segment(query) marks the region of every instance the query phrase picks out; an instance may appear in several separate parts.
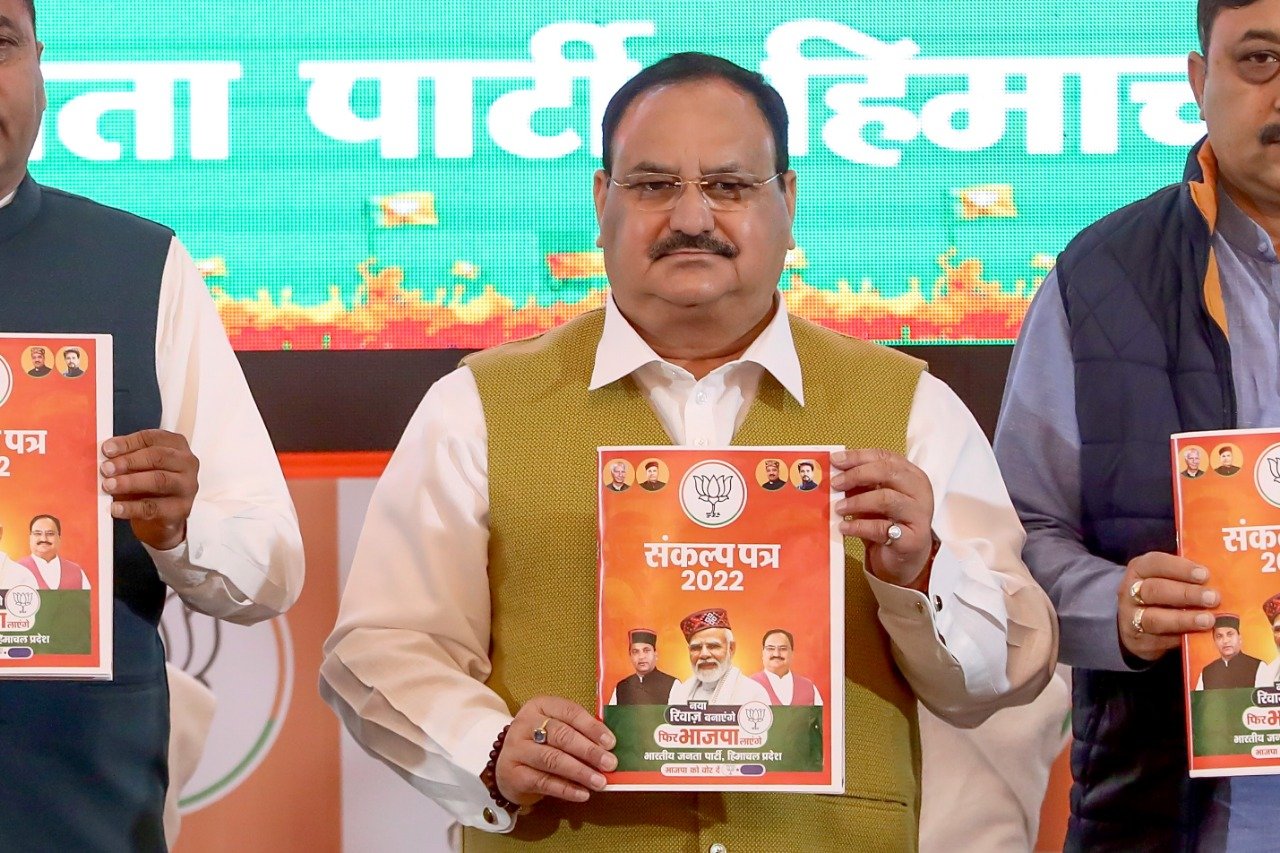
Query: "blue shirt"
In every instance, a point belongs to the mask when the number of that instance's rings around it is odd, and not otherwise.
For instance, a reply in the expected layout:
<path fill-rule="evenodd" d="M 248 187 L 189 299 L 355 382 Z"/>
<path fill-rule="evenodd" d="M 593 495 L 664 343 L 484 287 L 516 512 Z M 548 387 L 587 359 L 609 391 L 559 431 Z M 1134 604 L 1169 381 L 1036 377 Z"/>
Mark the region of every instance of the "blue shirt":
<path fill-rule="evenodd" d="M 1060 623 L 1060 659 L 1073 667 L 1127 671 L 1117 632 L 1117 589 L 1126 568 L 1088 552 L 1082 541 L 1080 438 L 1075 407 L 1075 384 L 1068 323 L 1055 272 L 1051 272 L 1032 302 L 1012 358 L 994 444 L 999 465 L 1014 504 L 1028 533 L 1023 558 L 1056 607 Z M 1212 240 L 1225 305 L 1239 428 L 1280 428 L 1280 263 L 1269 235 L 1223 193 L 1218 194 L 1218 218 Z M 1206 850 L 1264 850 L 1274 846 L 1274 821 L 1266 817 L 1280 800 L 1280 777 L 1237 777 L 1218 786 L 1214 806 L 1201 832 L 1200 847 Z"/>

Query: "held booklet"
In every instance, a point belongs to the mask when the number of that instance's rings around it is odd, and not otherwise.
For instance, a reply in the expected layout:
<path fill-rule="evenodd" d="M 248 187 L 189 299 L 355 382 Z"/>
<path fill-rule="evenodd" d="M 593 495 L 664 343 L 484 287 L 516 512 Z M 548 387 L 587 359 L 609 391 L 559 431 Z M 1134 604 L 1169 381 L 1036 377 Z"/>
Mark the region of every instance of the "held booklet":
<path fill-rule="evenodd" d="M 598 703 L 601 717 L 617 738 L 618 770 L 607 775 L 611 790 L 733 790 L 841 793 L 844 788 L 843 650 L 844 552 L 832 506 L 840 496 L 829 487 L 831 447 L 796 447 L 693 449 L 666 447 L 608 447 L 599 449 L 599 522 L 600 550 Z"/>
<path fill-rule="evenodd" d="M 1280 773 L 1280 475 L 1280 429 L 1181 433 L 1171 438 L 1176 522 L 1180 555 L 1210 569 L 1212 586 L 1223 594 L 1212 630 L 1185 635 L 1182 643 L 1187 707 L 1190 776 L 1258 775 Z"/>
<path fill-rule="evenodd" d="M 111 336 L 0 333 L 0 678 L 105 679 L 112 678 L 113 550 L 109 497 L 102 492 L 99 473 L 101 443 L 111 434 L 113 393 Z"/>

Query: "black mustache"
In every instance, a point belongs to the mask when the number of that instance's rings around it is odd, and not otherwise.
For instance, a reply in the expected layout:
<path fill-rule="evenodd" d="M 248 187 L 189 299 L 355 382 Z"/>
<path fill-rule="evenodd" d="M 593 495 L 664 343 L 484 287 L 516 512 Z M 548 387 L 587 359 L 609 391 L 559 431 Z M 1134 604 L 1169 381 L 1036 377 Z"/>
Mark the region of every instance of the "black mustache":
<path fill-rule="evenodd" d="M 650 260 L 657 260 L 670 253 L 684 249 L 692 249 L 714 253 L 730 259 L 736 258 L 739 252 L 736 246 L 715 236 L 705 233 L 690 235 L 683 232 L 676 232 L 660 240 L 652 245 L 648 253 Z"/>
<path fill-rule="evenodd" d="M 1280 124 L 1268 124 L 1261 129 L 1259 133 L 1259 141 L 1263 144 L 1269 144 L 1280 143 Z"/>

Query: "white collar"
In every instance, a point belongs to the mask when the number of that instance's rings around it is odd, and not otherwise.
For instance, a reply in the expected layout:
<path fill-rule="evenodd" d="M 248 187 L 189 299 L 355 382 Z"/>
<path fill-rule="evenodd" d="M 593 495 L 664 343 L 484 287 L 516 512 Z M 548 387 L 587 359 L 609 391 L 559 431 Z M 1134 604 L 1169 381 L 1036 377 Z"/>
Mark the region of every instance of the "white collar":
<path fill-rule="evenodd" d="M 17 190 L 15 189 L 14 191 L 2 198 L 0 198 L 0 209 L 1 209 L 7 206 L 12 202 L 16 195 Z"/>
<path fill-rule="evenodd" d="M 60 557 L 56 556 L 51 560 L 47 561 L 34 554 L 30 554 L 34 563 L 38 566 L 44 568 L 60 569 Z"/>
<path fill-rule="evenodd" d="M 597 348 L 594 367 L 588 390 L 595 390 L 620 379 L 651 363 L 663 361 L 639 335 L 619 310 L 611 294 L 606 301 L 603 333 Z M 785 300 L 779 296 L 774 317 L 738 360 L 716 369 L 721 370 L 743 362 L 754 362 L 769 372 L 800 404 L 804 404 L 802 371 L 791 331 Z"/>
<path fill-rule="evenodd" d="M 784 675 L 780 676 L 765 669 L 764 671 L 767 677 L 772 681 L 780 683 L 786 683 L 791 677 L 793 672 L 789 671 Z"/>

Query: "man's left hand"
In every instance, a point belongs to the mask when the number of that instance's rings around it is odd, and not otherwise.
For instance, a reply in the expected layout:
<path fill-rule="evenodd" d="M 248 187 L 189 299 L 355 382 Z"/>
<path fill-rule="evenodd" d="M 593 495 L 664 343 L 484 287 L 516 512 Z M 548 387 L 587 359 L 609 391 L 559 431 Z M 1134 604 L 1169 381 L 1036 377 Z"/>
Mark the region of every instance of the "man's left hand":
<path fill-rule="evenodd" d="M 881 449 L 854 449 L 832 453 L 832 463 L 839 471 L 831 480 L 832 489 L 846 493 L 846 498 L 836 503 L 836 512 L 844 517 L 838 529 L 845 535 L 861 537 L 865 544 L 869 572 L 887 582 L 923 591 L 928 585 L 928 567 L 934 539 L 931 527 L 934 505 L 932 486 L 924 472 L 900 454 Z M 891 538 L 891 525 L 901 533 L 898 539 Z"/>
<path fill-rule="evenodd" d="M 112 496 L 111 515 L 116 518 L 129 520 L 134 534 L 139 540 L 157 550 L 169 550 L 182 542 L 186 535 L 186 525 L 197 491 L 199 462 L 182 435 L 158 429 L 150 429 L 108 439 L 101 448 L 106 460 L 101 467 L 104 491 Z"/>

